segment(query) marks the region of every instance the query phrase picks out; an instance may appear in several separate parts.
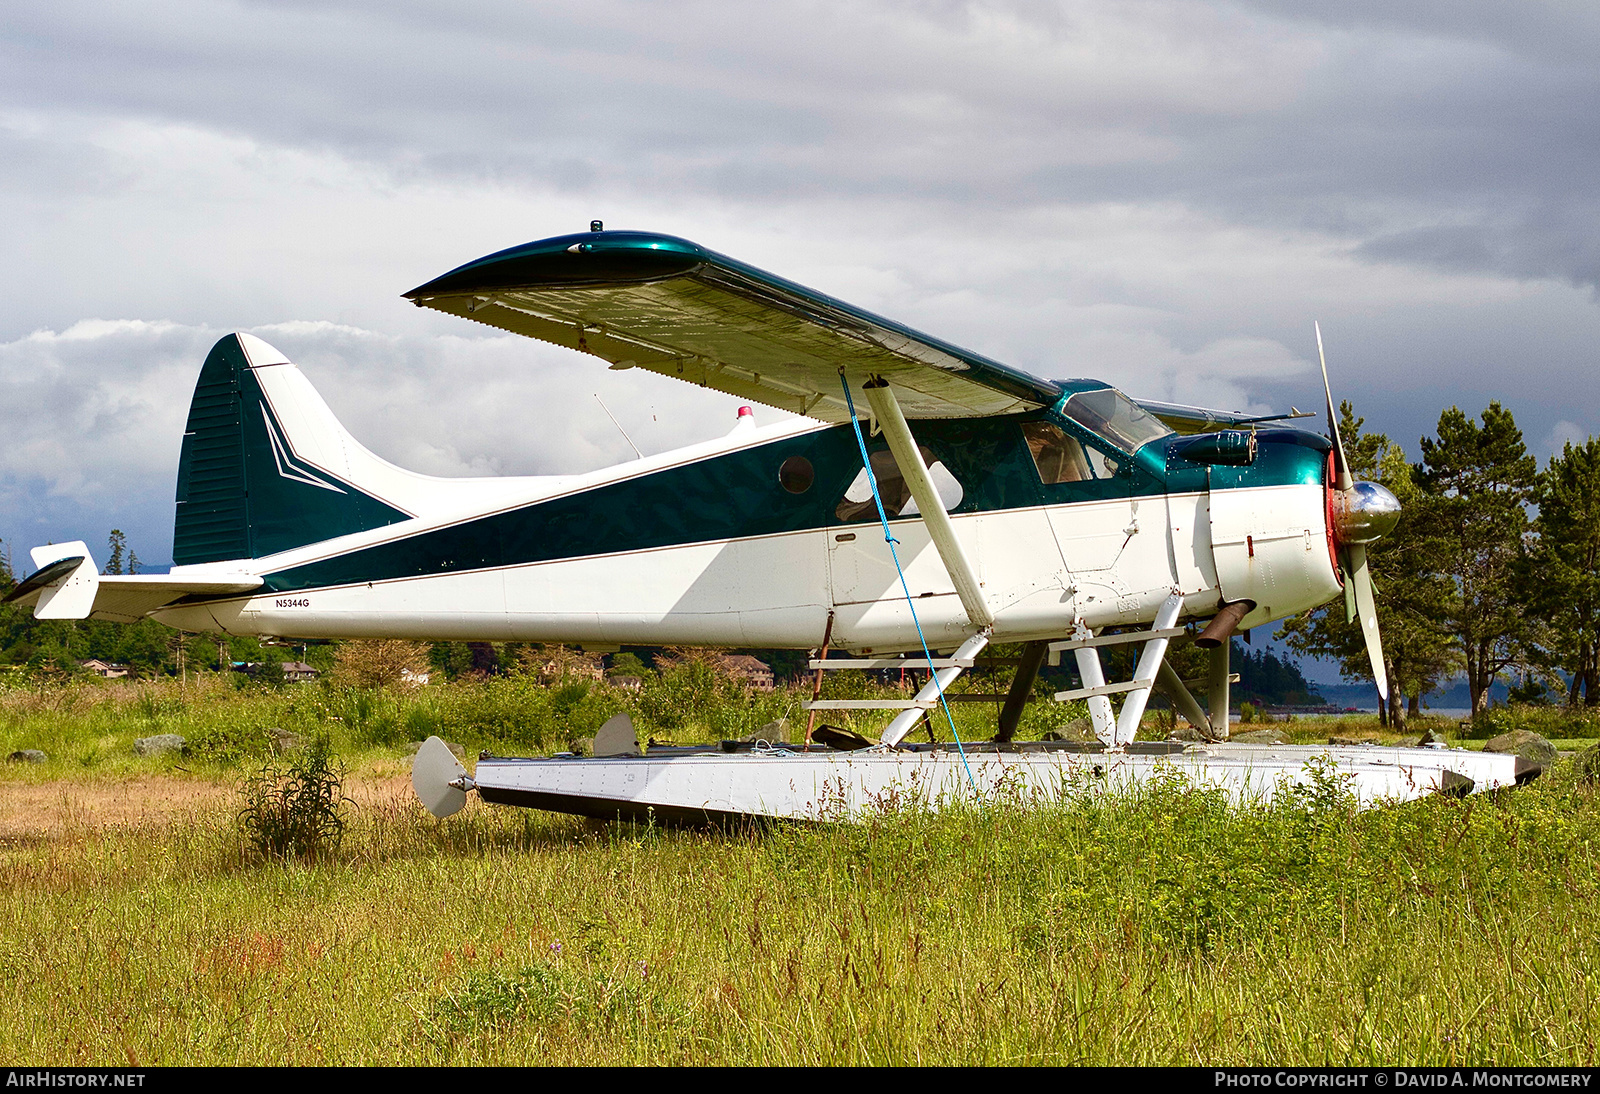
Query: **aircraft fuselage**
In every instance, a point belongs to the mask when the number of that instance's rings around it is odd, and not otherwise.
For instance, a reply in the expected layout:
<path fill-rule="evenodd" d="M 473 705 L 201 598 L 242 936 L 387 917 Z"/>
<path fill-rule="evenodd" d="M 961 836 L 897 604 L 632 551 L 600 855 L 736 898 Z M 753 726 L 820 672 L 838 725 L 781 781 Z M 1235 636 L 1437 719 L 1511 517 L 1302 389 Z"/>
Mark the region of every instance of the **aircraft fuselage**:
<path fill-rule="evenodd" d="M 459 513 L 420 516 L 257 559 L 176 568 L 172 574 L 249 571 L 265 579 L 252 595 L 167 607 L 154 617 L 182 629 L 277 637 L 562 642 L 600 646 L 676 644 L 806 648 L 821 645 L 831 611 L 833 645 L 860 651 L 906 650 L 919 644 L 910 611 L 865 484 L 852 427 L 796 422 L 572 478 L 508 480 L 489 505 L 477 488 Z M 1261 430 L 1255 460 L 1244 466 L 1202 463 L 1179 454 L 1189 438 L 1168 434 L 1129 454 L 1065 416 L 1058 407 L 1018 415 L 917 421 L 913 431 L 941 485 L 956 536 L 973 564 L 995 619 L 995 642 L 1062 636 L 1081 618 L 1090 628 L 1147 623 L 1175 588 L 1184 595 L 1184 616 L 1209 617 L 1223 601 L 1254 600 L 1248 628 L 1331 600 L 1342 589 L 1328 541 L 1327 441 L 1294 429 Z M 949 648 L 972 630 L 926 527 L 875 457 L 910 595 L 930 645 Z M 1085 455 L 1076 471 L 1045 468 L 1036 439 L 1044 428 L 1074 439 Z M 869 439 L 869 451 L 885 451 L 882 437 Z"/>

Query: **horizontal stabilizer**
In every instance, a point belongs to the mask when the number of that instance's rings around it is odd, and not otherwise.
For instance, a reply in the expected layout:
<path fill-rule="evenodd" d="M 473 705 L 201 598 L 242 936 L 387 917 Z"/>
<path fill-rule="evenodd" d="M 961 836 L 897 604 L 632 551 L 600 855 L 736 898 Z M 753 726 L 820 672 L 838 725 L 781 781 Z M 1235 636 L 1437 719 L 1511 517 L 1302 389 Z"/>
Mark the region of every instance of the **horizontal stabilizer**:
<path fill-rule="evenodd" d="M 129 623 L 186 597 L 213 597 L 251 592 L 264 584 L 261 578 L 249 574 L 229 575 L 215 579 L 176 577 L 168 575 L 99 575 L 84 543 L 78 542 L 35 548 L 32 553 L 37 570 L 13 589 L 3 602 L 33 607 L 36 619 L 81 619 L 90 617 Z"/>
<path fill-rule="evenodd" d="M 98 573 L 86 544 L 81 541 L 34 547 L 30 553 L 37 571 L 17 587 L 7 599 L 31 597 L 37 619 L 74 619 L 86 617 L 96 595 Z"/>
<path fill-rule="evenodd" d="M 132 623 L 161 608 L 187 598 L 208 598 L 248 593 L 263 586 L 262 578 L 244 574 L 224 579 L 210 580 L 139 574 L 141 575 L 101 576 L 91 612 L 93 618 Z"/>

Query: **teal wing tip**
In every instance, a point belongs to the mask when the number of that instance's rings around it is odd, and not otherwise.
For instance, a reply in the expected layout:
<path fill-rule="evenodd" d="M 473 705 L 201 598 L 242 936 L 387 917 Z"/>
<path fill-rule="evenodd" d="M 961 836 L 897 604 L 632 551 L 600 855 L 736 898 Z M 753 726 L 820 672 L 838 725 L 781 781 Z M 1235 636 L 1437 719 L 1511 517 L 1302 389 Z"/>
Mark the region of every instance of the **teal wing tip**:
<path fill-rule="evenodd" d="M 621 230 L 577 233 L 528 242 L 486 255 L 458 267 L 402 295 L 412 301 L 427 296 L 572 284 L 650 280 L 685 272 L 713 257 L 711 252 L 687 239 L 659 233 Z"/>

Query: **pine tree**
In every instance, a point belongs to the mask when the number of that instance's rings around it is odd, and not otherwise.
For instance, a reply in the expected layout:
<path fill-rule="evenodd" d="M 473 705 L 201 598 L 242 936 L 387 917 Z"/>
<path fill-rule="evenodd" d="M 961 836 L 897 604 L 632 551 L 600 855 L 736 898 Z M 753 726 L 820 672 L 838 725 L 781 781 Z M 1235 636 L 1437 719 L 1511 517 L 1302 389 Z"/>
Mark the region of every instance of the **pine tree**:
<path fill-rule="evenodd" d="M 126 557 L 126 536 L 120 529 L 113 529 L 110 533 L 108 539 L 108 556 L 106 566 L 103 572 L 108 575 L 123 575 Z"/>
<path fill-rule="evenodd" d="M 1511 414 L 1494 401 L 1483 413 L 1481 427 L 1454 406 L 1440 415 L 1436 439 L 1421 438 L 1423 462 L 1416 469 L 1417 480 L 1427 502 L 1412 524 L 1424 540 L 1430 568 L 1447 582 L 1438 617 L 1465 669 L 1474 712 L 1486 710 L 1490 685 L 1500 672 L 1524 659 L 1534 636 L 1534 624 L 1522 601 L 1524 538 L 1529 526 L 1528 509 L 1537 472 L 1537 462 L 1527 451 Z"/>
<path fill-rule="evenodd" d="M 1404 513 L 1397 531 L 1368 547 L 1369 564 L 1373 577 L 1389 687 L 1387 717 L 1391 726 L 1403 730 L 1407 709 L 1416 712 L 1422 696 L 1435 689 L 1452 667 L 1447 638 L 1436 622 L 1445 584 L 1432 568 L 1428 550 L 1416 531 L 1418 513 L 1427 505 L 1402 448 L 1380 433 L 1363 433 L 1364 419 L 1356 417 L 1349 401 L 1341 404 L 1340 432 L 1354 478 L 1382 483 L 1397 495 Z M 1346 679 L 1372 679 L 1371 665 L 1360 624 L 1347 618 L 1342 599 L 1285 622 L 1278 633 L 1297 654 L 1336 658 Z"/>
<path fill-rule="evenodd" d="M 1581 447 L 1568 444 L 1539 477 L 1534 493 L 1539 512 L 1534 524 L 1537 535 L 1531 550 L 1523 584 L 1531 611 L 1550 628 L 1544 644 L 1548 662 L 1569 675 L 1568 704 L 1577 705 L 1580 694 L 1586 706 L 1600 705 L 1600 441 L 1590 437 Z"/>

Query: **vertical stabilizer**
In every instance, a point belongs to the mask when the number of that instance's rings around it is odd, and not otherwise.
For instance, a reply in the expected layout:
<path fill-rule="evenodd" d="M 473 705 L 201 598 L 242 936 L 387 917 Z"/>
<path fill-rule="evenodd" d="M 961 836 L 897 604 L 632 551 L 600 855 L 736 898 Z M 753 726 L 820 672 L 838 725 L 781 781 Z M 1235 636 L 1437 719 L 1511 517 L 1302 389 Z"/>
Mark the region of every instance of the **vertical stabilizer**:
<path fill-rule="evenodd" d="M 412 515 L 385 500 L 368 482 L 394 469 L 354 442 L 296 367 L 281 353 L 252 334 L 229 334 L 213 347 L 203 366 L 193 397 L 180 455 L 173 560 L 179 565 L 262 557 L 307 544 L 406 520 Z"/>

